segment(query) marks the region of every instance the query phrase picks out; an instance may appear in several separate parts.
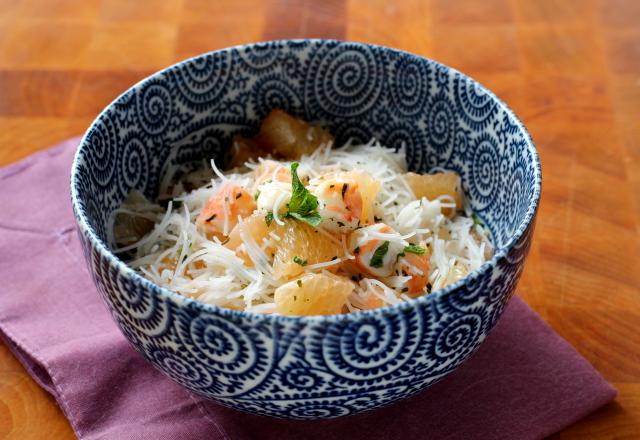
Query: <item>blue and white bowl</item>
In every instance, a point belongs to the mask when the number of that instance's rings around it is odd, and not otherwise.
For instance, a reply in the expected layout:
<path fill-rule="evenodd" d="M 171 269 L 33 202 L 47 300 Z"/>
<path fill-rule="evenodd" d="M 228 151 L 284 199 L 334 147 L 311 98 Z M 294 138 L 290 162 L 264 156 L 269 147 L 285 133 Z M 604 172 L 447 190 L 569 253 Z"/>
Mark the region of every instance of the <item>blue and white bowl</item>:
<path fill-rule="evenodd" d="M 425 389 L 446 376 L 474 353 L 497 322 L 518 281 L 530 245 L 541 188 L 540 160 L 529 134 L 511 110 L 492 93 L 467 76 L 431 60 L 389 48 L 347 42 L 316 40 L 264 42 L 217 51 L 181 62 L 143 80 L 116 99 L 95 120 L 81 142 L 74 161 L 71 182 L 72 201 L 88 266 L 98 289 L 125 336 L 144 357 L 185 388 L 221 404 L 257 414 L 296 419 L 317 419 L 344 416 L 386 405 Z M 391 149 L 405 145 L 410 169 L 423 173 L 436 166 L 458 171 L 472 207 L 492 231 L 496 256 L 466 278 L 438 292 L 394 306 L 355 314 L 314 317 L 285 317 L 234 311 L 197 302 L 160 287 L 141 277 L 111 252 L 113 244 L 108 241 L 107 220 L 132 188 L 154 198 L 164 171 L 171 165 L 195 166 L 204 157 L 223 158 L 234 132 L 254 132 L 265 115 L 277 106 L 308 120 L 326 125 L 341 142 L 349 138 L 365 142 L 374 136 Z"/>

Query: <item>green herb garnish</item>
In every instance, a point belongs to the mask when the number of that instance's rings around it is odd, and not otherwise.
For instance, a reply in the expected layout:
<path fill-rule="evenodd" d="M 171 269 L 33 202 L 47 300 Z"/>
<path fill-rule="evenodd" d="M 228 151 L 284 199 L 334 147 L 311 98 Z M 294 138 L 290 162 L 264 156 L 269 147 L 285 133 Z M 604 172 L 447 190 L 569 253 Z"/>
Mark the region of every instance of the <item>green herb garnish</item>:
<path fill-rule="evenodd" d="M 383 257 L 387 254 L 389 247 L 389 241 L 386 241 L 376 249 L 370 261 L 370 266 L 374 268 L 381 268 L 383 265 Z"/>
<path fill-rule="evenodd" d="M 301 288 L 303 283 L 302 284 L 302 280 L 298 279 L 297 282 L 298 287 Z"/>
<path fill-rule="evenodd" d="M 306 266 L 308 263 L 308 262 L 305 258 L 304 261 L 301 257 L 297 256 L 294 256 L 293 258 L 293 262 L 302 266 Z"/>
<path fill-rule="evenodd" d="M 265 217 L 265 221 L 268 227 L 269 226 L 270 226 L 274 219 L 274 217 L 273 212 L 268 212 Z"/>
<path fill-rule="evenodd" d="M 286 216 L 305 222 L 314 227 L 317 227 L 321 223 L 322 219 L 318 213 L 312 213 L 304 215 L 294 212 L 289 212 Z"/>
<path fill-rule="evenodd" d="M 403 252 L 407 252 L 412 253 L 419 255 L 423 255 L 426 251 L 426 249 L 420 246 L 419 246 L 411 244 L 404 248 Z"/>
<path fill-rule="evenodd" d="M 257 201 L 261 192 L 260 190 L 257 190 L 254 196 L 254 199 Z"/>
<path fill-rule="evenodd" d="M 474 213 L 471 216 L 473 220 L 474 225 L 478 225 L 483 226 L 483 223 L 481 219 Z"/>
<path fill-rule="evenodd" d="M 316 212 L 315 212 L 318 206 L 318 199 L 309 191 L 304 187 L 297 174 L 298 163 L 291 163 L 292 185 L 292 195 L 288 205 L 287 217 L 291 217 L 309 224 L 315 227 L 319 225 L 321 221 L 320 215 Z"/>

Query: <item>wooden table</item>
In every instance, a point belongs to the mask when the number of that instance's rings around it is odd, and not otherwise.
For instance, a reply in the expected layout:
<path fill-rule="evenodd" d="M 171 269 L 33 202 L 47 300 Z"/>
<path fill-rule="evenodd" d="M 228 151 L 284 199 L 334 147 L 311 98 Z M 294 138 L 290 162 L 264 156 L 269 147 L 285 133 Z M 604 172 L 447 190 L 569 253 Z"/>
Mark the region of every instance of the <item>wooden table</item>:
<path fill-rule="evenodd" d="M 301 37 L 338 38 L 393 46 L 442 61 L 480 80 L 505 100 L 528 126 L 539 148 L 543 164 L 544 186 L 534 245 L 519 290 L 521 296 L 619 390 L 618 399 L 559 434 L 557 439 L 640 439 L 640 0 L 412 0 L 393 3 L 375 0 L 270 1 L 248 0 L 155 0 L 146 2 L 127 0 L 0 0 L 0 164 L 7 164 L 85 130 L 97 113 L 115 96 L 145 75 L 189 56 L 227 46 L 267 39 Z M 0 439 L 73 438 L 73 432 L 54 400 L 34 383 L 4 345 L 0 345 Z"/>

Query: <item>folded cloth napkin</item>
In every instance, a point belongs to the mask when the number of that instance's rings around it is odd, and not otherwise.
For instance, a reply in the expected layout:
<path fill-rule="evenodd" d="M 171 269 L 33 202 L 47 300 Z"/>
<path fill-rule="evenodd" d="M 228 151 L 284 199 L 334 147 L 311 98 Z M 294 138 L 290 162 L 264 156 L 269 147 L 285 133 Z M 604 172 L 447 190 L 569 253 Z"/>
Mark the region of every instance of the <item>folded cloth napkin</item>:
<path fill-rule="evenodd" d="M 387 408 L 342 419 L 314 422 L 276 420 L 242 413 L 222 407 L 191 394 L 156 370 L 132 349 L 116 327 L 90 280 L 76 235 L 69 197 L 69 171 L 78 139 L 74 139 L 0 170 L 0 334 L 33 378 L 56 399 L 78 436 L 83 439 L 315 439 L 339 438 L 360 439 L 392 438 L 417 439 L 538 439 L 560 430 L 614 398 L 616 392 L 578 353 L 556 334 L 518 298 L 513 299 L 499 323 L 475 356 L 442 381 L 425 392 Z"/>

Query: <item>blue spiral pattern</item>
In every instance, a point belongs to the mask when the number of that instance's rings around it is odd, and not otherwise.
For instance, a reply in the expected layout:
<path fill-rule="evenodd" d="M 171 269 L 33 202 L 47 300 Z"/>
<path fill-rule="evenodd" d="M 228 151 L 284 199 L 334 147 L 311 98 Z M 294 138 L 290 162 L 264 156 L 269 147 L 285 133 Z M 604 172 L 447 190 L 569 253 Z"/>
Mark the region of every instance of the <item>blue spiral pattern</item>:
<path fill-rule="evenodd" d="M 255 109 L 262 109 L 265 113 L 259 113 L 260 119 L 264 118 L 268 112 L 268 109 L 277 108 L 285 109 L 289 112 L 299 114 L 302 109 L 301 101 L 295 89 L 286 81 L 282 80 L 279 75 L 268 75 L 259 79 L 254 86 L 252 91 Z"/>
<path fill-rule="evenodd" d="M 361 127 L 355 126 L 347 122 L 340 126 L 336 127 L 331 131 L 336 135 L 336 139 L 340 139 L 344 142 L 351 140 L 354 143 L 366 143 L 374 137 L 373 131 L 368 127 Z M 339 141 L 337 146 L 341 145 Z"/>
<path fill-rule="evenodd" d="M 108 188 L 112 185 L 117 168 L 113 166 L 118 153 L 112 146 L 120 142 L 119 131 L 113 117 L 106 117 L 89 130 L 89 140 L 92 153 L 87 159 L 89 163 L 91 179 L 96 186 L 102 189 Z M 101 190 L 100 194 L 104 193 Z"/>
<path fill-rule="evenodd" d="M 469 280 L 460 289 L 460 294 L 451 298 L 449 302 L 443 304 L 445 311 L 451 313 L 466 312 L 475 308 L 480 307 L 484 299 L 482 293 L 487 291 L 490 278 L 489 273 Z"/>
<path fill-rule="evenodd" d="M 276 64 L 281 54 L 273 50 L 273 45 L 269 43 L 258 43 L 244 48 L 241 50 L 232 52 L 239 60 L 242 64 L 244 69 L 253 74 L 261 74 L 276 69 Z M 229 51 L 220 51 L 224 53 Z"/>
<path fill-rule="evenodd" d="M 283 73 L 289 78 L 294 80 L 300 77 L 301 73 L 302 66 L 299 58 L 291 54 L 286 54 L 282 56 Z"/>
<path fill-rule="evenodd" d="M 427 140 L 425 135 L 421 129 L 407 122 L 394 122 L 392 123 L 386 124 L 384 134 L 386 141 L 385 146 L 396 151 L 404 147 L 406 152 L 415 152 L 419 154 L 420 150 L 420 146 L 426 144 Z M 413 158 L 408 158 L 408 163 L 410 164 L 414 163 L 419 164 L 421 157 L 417 155 Z"/>
<path fill-rule="evenodd" d="M 305 101 L 308 105 L 307 112 L 317 117 L 354 117 L 369 111 L 374 107 L 382 93 L 385 76 L 385 65 L 376 60 L 376 54 L 366 46 L 362 45 L 337 44 L 333 45 L 319 46 L 317 52 L 313 54 L 307 74 L 305 93 Z"/>
<path fill-rule="evenodd" d="M 430 73 L 425 64 L 417 60 L 402 56 L 395 56 L 392 65 L 392 70 L 396 73 L 390 77 L 389 82 L 393 107 L 404 117 L 413 118 L 420 117 L 423 110 L 423 106 L 429 97 Z"/>
<path fill-rule="evenodd" d="M 466 355 L 466 351 L 472 350 L 475 343 L 476 344 L 482 328 L 482 317 L 477 314 L 468 313 L 458 317 L 445 320 L 438 332 L 434 335 L 432 355 L 438 358 L 447 360 L 449 362 L 455 361 L 457 357 L 462 357 Z"/>
<path fill-rule="evenodd" d="M 476 144 L 473 153 L 470 174 L 470 187 L 475 202 L 474 207 L 479 210 L 483 210 L 490 206 L 496 195 L 500 187 L 501 173 L 495 162 L 497 156 L 499 158 L 497 143 L 490 134 L 483 134 L 476 139 Z"/>
<path fill-rule="evenodd" d="M 231 76 L 233 67 L 233 58 L 229 52 L 217 52 L 210 56 L 200 57 L 193 60 L 185 69 L 175 70 L 171 72 L 172 78 L 172 84 L 179 100 L 191 108 L 195 110 L 203 109 L 216 104 L 216 102 L 224 93 Z"/>
<path fill-rule="evenodd" d="M 168 302 L 159 300 L 148 291 L 138 284 L 134 283 L 129 279 L 118 274 L 111 278 L 116 280 L 114 284 L 105 283 L 105 287 L 107 292 L 111 293 L 110 300 L 113 300 L 112 307 L 119 312 L 119 315 L 138 330 L 142 332 L 143 337 L 158 338 L 165 336 L 170 331 L 173 319 L 171 306 Z M 108 269 L 112 275 L 112 268 Z"/>
<path fill-rule="evenodd" d="M 263 380 L 273 359 L 273 348 L 270 342 L 271 333 L 254 330 L 248 333 L 232 321 L 213 316 L 194 316 L 194 314 L 181 312 L 177 315 L 176 328 L 179 339 L 195 359 L 207 365 L 214 376 L 225 375 L 227 379 L 218 395 L 226 397 L 243 393 L 247 391 L 247 387 L 253 386 L 252 379 L 259 382 Z"/>
<path fill-rule="evenodd" d="M 399 316 L 394 316 L 387 319 L 363 319 L 357 322 L 334 324 L 330 326 L 321 333 L 317 333 L 311 336 L 310 343 L 313 347 L 312 354 L 315 365 L 324 370 L 325 368 L 332 372 L 336 380 L 357 381 L 364 381 L 381 378 L 402 367 L 413 355 L 418 347 L 423 329 L 421 314 L 409 313 Z"/>
<path fill-rule="evenodd" d="M 468 78 L 458 76 L 454 83 L 454 94 L 458 108 L 460 109 L 460 115 L 465 122 L 474 130 L 481 130 L 489 125 L 498 111 L 498 104 L 496 100 L 476 82 Z"/>
<path fill-rule="evenodd" d="M 214 380 L 208 370 L 196 362 L 191 361 L 180 354 L 166 349 L 157 349 L 152 352 L 151 361 L 179 383 L 188 386 L 200 389 L 210 388 L 213 384 Z"/>
<path fill-rule="evenodd" d="M 310 368 L 306 366 L 298 364 L 299 365 L 293 365 L 284 369 L 282 377 L 282 383 L 290 389 L 297 390 L 313 390 L 322 386 L 323 378 Z"/>
<path fill-rule="evenodd" d="M 149 136 L 157 136 L 162 134 L 168 127 L 170 123 L 174 104 L 174 100 L 170 88 L 165 81 L 159 80 L 153 80 L 141 86 L 136 98 L 136 115 L 138 119 L 139 126 L 144 133 Z"/>
<path fill-rule="evenodd" d="M 149 178 L 149 159 L 147 155 L 147 149 L 142 140 L 135 136 L 125 140 L 123 152 L 119 157 L 119 166 L 120 170 L 117 174 L 121 192 L 126 192 L 133 188 L 146 190 Z"/>
<path fill-rule="evenodd" d="M 430 156 L 427 162 L 428 168 L 435 166 L 440 162 L 444 161 L 446 163 L 451 155 L 455 142 L 455 137 L 457 130 L 455 107 L 445 93 L 441 92 L 431 98 L 427 111 L 426 120 L 429 145 L 435 150 L 436 154 Z"/>
<path fill-rule="evenodd" d="M 300 403 L 292 405 L 291 407 L 287 409 L 287 415 L 295 419 L 312 419 L 333 418 L 348 415 L 350 412 L 349 408 L 330 401 L 317 401 L 319 402 L 305 403 Z"/>
<path fill-rule="evenodd" d="M 226 406 L 273 417 L 311 419 L 339 417 L 387 405 L 425 389 L 445 377 L 476 350 L 497 321 L 514 291 L 531 243 L 534 216 L 540 189 L 540 170 L 534 146 L 514 114 L 474 81 L 433 61 L 382 47 L 332 41 L 307 40 L 265 43 L 215 52 L 181 63 L 147 79 L 123 95 L 94 121 L 79 150 L 72 177 L 72 197 L 83 249 L 94 283 L 124 335 L 143 356 L 184 387 Z M 364 143 L 374 136 L 391 149 L 405 145 L 409 168 L 422 173 L 435 166 L 458 170 L 471 204 L 491 230 L 498 256 L 453 288 L 390 308 L 358 314 L 296 319 L 246 314 L 207 306 L 161 289 L 126 268 L 109 250 L 107 220 L 133 187 L 153 198 L 167 169 L 192 170 L 200 164 L 203 157 L 224 160 L 233 133 L 251 133 L 272 107 L 282 107 L 299 116 L 325 124 L 342 142 L 349 138 Z"/>

